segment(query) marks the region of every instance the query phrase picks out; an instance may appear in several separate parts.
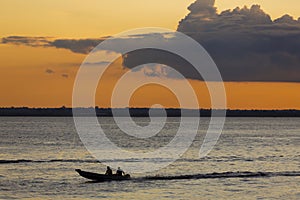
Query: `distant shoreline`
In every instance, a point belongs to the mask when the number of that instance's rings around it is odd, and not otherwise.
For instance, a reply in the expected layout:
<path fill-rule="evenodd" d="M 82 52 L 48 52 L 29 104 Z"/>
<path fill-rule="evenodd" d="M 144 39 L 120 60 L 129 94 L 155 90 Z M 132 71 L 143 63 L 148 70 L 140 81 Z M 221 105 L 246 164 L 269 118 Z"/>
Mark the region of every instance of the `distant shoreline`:
<path fill-rule="evenodd" d="M 8 116 L 17 117 L 73 117 L 72 108 L 60 107 L 62 108 L 38 108 L 16 107 L 12 107 L 10 108 L 0 108 L 0 116 L 5 117 L 10 117 Z M 226 117 L 300 117 L 300 110 L 238 110 L 231 110 L 227 109 L 226 112 Z M 91 110 L 95 110 L 98 117 L 111 117 L 113 116 L 111 108 L 99 108 L 76 108 L 77 111 L 81 113 L 80 116 L 92 116 L 89 114 Z M 149 117 L 149 108 L 130 108 L 129 111 L 132 117 Z M 193 116 L 199 111 L 201 117 L 211 117 L 211 109 L 183 109 L 188 115 Z M 168 117 L 181 117 L 181 109 L 171 108 L 167 108 L 166 111 Z M 127 109 L 121 108 L 115 108 L 117 109 L 112 109 L 119 112 L 118 116 L 125 116 L 124 111 Z M 157 113 L 161 112 L 154 112 L 154 116 L 161 116 Z M 223 110 L 215 110 L 217 114 L 219 111 L 225 111 Z M 154 109 L 154 111 L 160 111 L 160 109 Z"/>

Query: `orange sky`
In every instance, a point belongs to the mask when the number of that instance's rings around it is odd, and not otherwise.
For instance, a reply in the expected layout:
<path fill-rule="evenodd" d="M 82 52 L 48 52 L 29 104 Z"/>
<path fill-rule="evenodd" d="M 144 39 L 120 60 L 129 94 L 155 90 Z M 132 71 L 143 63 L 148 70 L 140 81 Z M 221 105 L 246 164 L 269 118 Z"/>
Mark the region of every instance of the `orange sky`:
<path fill-rule="evenodd" d="M 16 0 L 1 0 L 0 5 L 0 25 L 1 29 L 0 34 L 2 36 L 16 35 L 35 36 L 45 36 L 75 38 L 97 37 L 115 34 L 130 29 L 140 27 L 163 27 L 172 29 L 176 29 L 178 23 L 188 12 L 187 7 L 196 0 L 175 0 L 157 0 L 100 0 L 88 0 L 84 1 L 80 0 L 28 0 L 24 1 Z M 235 8 L 237 6 L 243 7 L 245 5 L 260 4 L 265 11 L 270 14 L 273 18 L 277 18 L 287 13 L 297 18 L 300 17 L 300 8 L 298 0 L 287 0 L 283 2 L 279 0 L 216 0 L 216 5 L 219 11 Z"/>
<path fill-rule="evenodd" d="M 3 84 L 0 85 L 0 90 L 3 95 L 0 100 L 1 107 L 19 106 L 40 107 L 48 107 L 71 106 L 72 102 L 72 93 L 73 85 L 78 67 L 85 57 L 85 55 L 73 53 L 67 50 L 51 48 L 37 48 L 20 46 L 17 48 L 13 46 L 0 45 L 0 49 L 2 61 L 8 64 L 1 67 L 0 79 Z M 300 109 L 300 94 L 299 92 L 300 84 L 292 83 L 237 83 L 229 82 L 225 84 L 227 95 L 228 108 L 235 109 L 282 109 L 293 108 Z M 130 101 L 132 107 L 145 107 L 154 104 L 161 104 L 167 107 L 176 107 L 178 104 L 174 95 L 169 91 L 156 85 L 154 86 L 148 86 L 138 89 Z M 115 82 L 118 78 L 117 74 L 122 75 L 123 71 L 120 59 L 107 73 L 106 78 L 100 83 L 96 99 L 97 105 L 104 107 L 110 107 L 110 95 Z M 206 108 L 210 107 L 210 98 L 204 83 L 199 81 L 189 81 L 197 92 L 200 106 Z M 172 80 L 172 84 L 177 84 L 179 88 L 181 84 L 180 80 Z M 50 74 L 44 72 L 48 69 L 55 71 Z M 68 74 L 68 78 L 63 77 L 62 74 Z"/>
<path fill-rule="evenodd" d="M 155 26 L 176 29 L 179 20 L 187 14 L 186 8 L 193 0 L 170 0 L 158 0 L 148 1 L 134 0 L 122 1 L 118 0 L 102 1 L 90 0 L 86 1 L 72 0 L 61 1 L 57 0 L 46 1 L 32 0 L 23 1 L 11 0 L 5 0 L 0 2 L 0 38 L 11 35 L 32 36 L 48 36 L 56 38 L 92 38 L 114 34 L 132 28 L 150 26 Z M 20 106 L 39 107 L 50 107 L 71 106 L 73 85 L 78 68 L 86 55 L 71 52 L 63 49 L 21 46 L 6 44 L 0 44 L 0 82 L 0 90 L 1 94 L 0 107 Z M 227 95 L 228 108 L 235 109 L 300 109 L 300 84 L 294 83 L 231 83 L 225 83 Z M 161 87 L 148 85 L 138 90 L 133 96 L 129 104 L 134 107 L 145 107 L 154 104 L 162 104 L 167 107 L 177 107 L 178 103 L 174 95 L 166 89 Z M 277 17 L 288 12 L 296 17 L 300 15 L 299 1 L 290 0 L 283 4 L 276 0 L 253 1 L 247 0 L 232 1 L 228 0 L 217 0 L 217 6 L 221 10 L 239 5 L 257 3 L 261 4 L 264 9 L 274 17 Z M 107 73 L 107 78 L 100 83 L 96 98 L 97 104 L 102 107 L 109 107 L 111 90 L 117 77 L 124 72 L 120 60 L 114 64 L 114 70 Z M 210 100 L 204 83 L 199 81 L 189 81 L 196 90 L 201 107 L 210 108 Z M 169 80 L 180 88 L 181 83 L 179 80 Z M 52 70 L 54 73 L 46 73 L 46 70 Z"/>

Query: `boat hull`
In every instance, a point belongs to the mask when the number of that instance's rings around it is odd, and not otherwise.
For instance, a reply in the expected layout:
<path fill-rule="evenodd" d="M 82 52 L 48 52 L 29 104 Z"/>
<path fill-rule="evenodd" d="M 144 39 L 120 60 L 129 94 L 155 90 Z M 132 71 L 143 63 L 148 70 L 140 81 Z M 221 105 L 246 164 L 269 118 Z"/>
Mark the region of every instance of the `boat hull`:
<path fill-rule="evenodd" d="M 124 175 L 126 176 L 112 175 L 99 174 L 97 173 L 89 172 L 78 169 L 75 170 L 79 175 L 85 178 L 90 180 L 102 182 L 103 181 L 117 181 L 130 180 L 130 175 L 128 174 Z"/>

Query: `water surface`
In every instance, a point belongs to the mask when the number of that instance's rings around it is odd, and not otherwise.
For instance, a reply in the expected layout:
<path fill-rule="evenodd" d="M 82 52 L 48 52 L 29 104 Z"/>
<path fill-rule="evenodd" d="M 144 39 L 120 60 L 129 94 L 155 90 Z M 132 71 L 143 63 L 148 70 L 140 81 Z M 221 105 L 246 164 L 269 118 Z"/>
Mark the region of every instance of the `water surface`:
<path fill-rule="evenodd" d="M 0 134 L 1 138 L 0 145 L 0 199 L 91 199 L 95 198 L 116 199 L 147 199 L 151 198 L 170 199 L 289 199 L 300 199 L 300 194 L 299 190 L 300 180 L 299 174 L 300 170 L 300 118 L 227 118 L 224 130 L 217 145 L 207 157 L 200 159 L 196 158 L 206 130 L 209 118 L 201 119 L 201 125 L 194 143 L 182 158 L 166 168 L 147 174 L 132 174 L 136 179 L 124 182 L 89 183 L 73 170 L 79 168 L 100 173 L 105 171 L 106 166 L 94 158 L 83 146 L 76 132 L 72 118 L 38 117 L 0 117 Z M 146 140 L 139 140 L 134 142 L 121 132 L 111 118 L 98 118 L 109 138 L 121 147 L 134 151 L 142 150 L 146 151 L 158 148 L 168 143 L 176 133 L 180 118 L 169 118 L 165 127 L 156 137 Z M 141 162 L 146 165 L 152 162 L 160 162 L 159 158 L 155 160 L 141 158 L 140 160 L 111 160 L 112 163 L 129 162 Z M 234 177 L 201 178 L 200 177 L 214 172 L 229 174 L 233 171 Z M 243 177 L 241 172 L 254 173 L 270 173 L 270 176 L 263 176 Z M 169 177 L 176 177 L 165 180 L 143 180 L 144 176 Z M 145 125 L 149 122 L 147 118 L 135 118 L 137 124 Z M 183 175 L 192 175 L 184 179 L 177 179 Z"/>

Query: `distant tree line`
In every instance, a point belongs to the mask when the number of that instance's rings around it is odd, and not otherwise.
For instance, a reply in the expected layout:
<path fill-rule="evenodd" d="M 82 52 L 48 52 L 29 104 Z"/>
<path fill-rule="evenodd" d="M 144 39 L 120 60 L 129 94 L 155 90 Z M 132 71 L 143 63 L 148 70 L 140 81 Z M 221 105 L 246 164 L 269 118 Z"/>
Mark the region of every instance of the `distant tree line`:
<path fill-rule="evenodd" d="M 72 117 L 73 113 L 72 108 L 68 108 L 64 106 L 60 108 L 36 108 L 20 107 L 0 108 L 0 116 L 32 116 L 67 117 Z M 226 110 L 226 115 L 229 117 L 300 117 L 300 110 Z M 93 116 L 90 114 L 92 110 L 98 117 L 109 117 L 113 116 L 113 110 L 110 108 L 101 108 L 98 107 L 94 108 L 75 108 L 76 112 L 81 114 L 79 116 Z M 185 116 L 195 116 L 196 113 L 202 117 L 210 117 L 212 110 L 208 109 L 183 109 Z M 129 112 L 132 117 L 149 117 L 149 108 L 129 108 Z M 182 110 L 180 109 L 168 108 L 164 110 L 168 117 L 180 117 Z M 126 109 L 122 108 L 113 109 L 118 116 L 126 116 Z M 151 109 L 151 116 L 162 116 L 162 109 Z M 215 109 L 216 113 L 223 110 L 216 110 Z"/>

